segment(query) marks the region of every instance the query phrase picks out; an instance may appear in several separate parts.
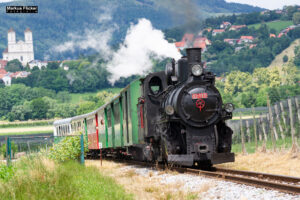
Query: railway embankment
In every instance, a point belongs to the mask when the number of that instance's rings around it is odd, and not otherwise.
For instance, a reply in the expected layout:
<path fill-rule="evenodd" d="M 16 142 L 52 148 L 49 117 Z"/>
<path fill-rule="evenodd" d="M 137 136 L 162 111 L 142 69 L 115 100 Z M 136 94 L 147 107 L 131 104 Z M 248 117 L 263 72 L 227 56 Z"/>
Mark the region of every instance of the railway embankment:
<path fill-rule="evenodd" d="M 213 178 L 210 178 L 193 174 L 180 173 L 168 170 L 160 171 L 138 166 L 131 165 L 129 166 L 125 164 L 108 161 L 104 161 L 102 166 L 100 166 L 100 160 L 93 160 L 86 163 L 88 165 L 97 166 L 101 172 L 108 175 L 113 178 L 129 192 L 134 194 L 136 199 L 213 199 L 275 199 L 290 200 L 299 199 L 299 196 L 282 193 L 272 190 L 268 190 L 261 188 L 235 183 Z"/>

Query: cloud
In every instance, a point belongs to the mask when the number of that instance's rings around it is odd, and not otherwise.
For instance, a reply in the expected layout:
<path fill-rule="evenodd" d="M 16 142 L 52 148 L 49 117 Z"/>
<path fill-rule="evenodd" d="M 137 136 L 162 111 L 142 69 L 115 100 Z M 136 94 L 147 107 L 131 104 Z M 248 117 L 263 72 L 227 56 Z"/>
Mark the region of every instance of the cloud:
<path fill-rule="evenodd" d="M 120 46 L 119 50 L 113 53 L 111 61 L 108 63 L 107 68 L 112 75 L 109 80 L 112 84 L 116 81 L 121 77 L 128 77 L 132 75 L 143 75 L 150 71 L 153 65 L 151 59 L 162 59 L 168 57 L 179 59 L 181 55 L 176 48 L 174 44 L 169 43 L 164 39 L 164 35 L 162 31 L 154 29 L 150 21 L 146 19 L 140 19 L 136 25 L 132 25 L 127 32 L 124 43 Z"/>

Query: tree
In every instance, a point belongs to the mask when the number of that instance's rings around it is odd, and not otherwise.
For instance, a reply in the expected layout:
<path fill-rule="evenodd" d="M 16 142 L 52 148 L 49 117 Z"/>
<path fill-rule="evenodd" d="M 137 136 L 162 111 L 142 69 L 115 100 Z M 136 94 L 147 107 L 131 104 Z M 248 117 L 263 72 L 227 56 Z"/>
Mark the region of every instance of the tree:
<path fill-rule="evenodd" d="M 66 91 L 60 91 L 62 92 L 58 92 L 57 97 L 58 100 L 63 103 L 69 102 L 71 99 L 70 93 Z"/>
<path fill-rule="evenodd" d="M 288 60 L 288 57 L 289 56 L 285 55 L 283 57 L 283 61 L 285 64 Z"/>
<path fill-rule="evenodd" d="M 293 15 L 293 19 L 292 19 L 294 24 L 296 24 L 294 25 L 300 24 L 300 12 L 295 12 Z"/>
<path fill-rule="evenodd" d="M 4 88 L 5 86 L 5 84 L 3 80 L 1 78 L 0 81 L 0 88 Z"/>
<path fill-rule="evenodd" d="M 95 104 L 96 106 L 95 102 L 87 101 L 82 102 L 80 103 L 78 108 L 77 109 L 77 115 L 78 115 L 84 114 L 90 112 L 95 109 Z"/>
<path fill-rule="evenodd" d="M 59 68 L 59 63 L 57 62 L 50 62 L 47 64 L 47 68 L 50 69 L 54 70 Z"/>
<path fill-rule="evenodd" d="M 5 65 L 5 70 L 11 72 L 22 71 L 23 69 L 22 63 L 17 59 L 15 59 L 11 61 L 8 61 L 6 67 Z"/>
<path fill-rule="evenodd" d="M 46 117 L 46 116 L 49 106 L 43 99 L 44 98 L 38 98 L 33 100 L 32 100 L 30 104 L 30 108 L 32 111 L 32 118 L 35 119 L 45 119 Z"/>

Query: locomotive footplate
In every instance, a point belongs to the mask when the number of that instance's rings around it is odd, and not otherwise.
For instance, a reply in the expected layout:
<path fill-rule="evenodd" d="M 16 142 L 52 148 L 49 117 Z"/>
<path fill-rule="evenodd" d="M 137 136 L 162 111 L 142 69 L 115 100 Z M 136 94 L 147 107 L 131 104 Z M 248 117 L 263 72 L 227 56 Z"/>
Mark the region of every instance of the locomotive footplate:
<path fill-rule="evenodd" d="M 195 162 L 199 162 L 206 161 L 206 160 L 199 159 L 199 156 L 196 154 L 192 154 L 188 155 L 184 154 L 174 154 L 172 155 L 168 155 L 168 162 L 171 163 L 172 163 L 185 166 L 193 166 Z M 211 164 L 216 164 L 228 162 L 234 162 L 235 158 L 234 157 L 234 153 L 212 153 L 210 158 Z"/>

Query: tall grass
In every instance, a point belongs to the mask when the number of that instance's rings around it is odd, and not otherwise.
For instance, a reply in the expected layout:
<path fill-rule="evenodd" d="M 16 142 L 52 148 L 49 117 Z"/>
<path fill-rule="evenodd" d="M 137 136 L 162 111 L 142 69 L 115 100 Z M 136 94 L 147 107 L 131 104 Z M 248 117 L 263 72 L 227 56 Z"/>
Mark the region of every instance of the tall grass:
<path fill-rule="evenodd" d="M 89 200 L 100 199 L 132 199 L 132 195 L 126 194 L 123 188 L 115 183 L 115 181 L 111 178 L 103 175 L 94 167 L 86 167 L 79 164 L 78 162 L 72 161 L 66 163 L 58 164 L 52 161 L 42 157 L 27 158 L 16 163 L 15 169 L 17 169 L 12 177 L 7 182 L 0 178 L 0 196 L 1 200 L 28 199 L 36 200 L 41 199 L 51 200 L 64 199 L 70 199 L 74 200 L 85 199 Z"/>
<path fill-rule="evenodd" d="M 281 149 L 286 149 L 292 147 L 292 141 L 291 137 L 288 137 L 283 140 L 284 139 L 278 139 L 276 142 L 276 148 Z M 253 141 L 249 143 L 247 142 L 245 142 L 246 151 L 249 153 L 255 153 L 256 149 L 255 144 L 255 142 Z M 240 143 L 236 144 L 233 144 L 232 147 L 232 152 L 237 153 L 243 152 L 242 151 L 242 144 Z M 271 139 L 269 139 L 266 144 L 266 148 L 268 149 L 272 149 L 272 143 Z M 263 145 L 263 141 L 258 141 L 258 147 L 260 147 Z M 298 143 L 300 147 L 300 142 L 298 139 Z"/>

